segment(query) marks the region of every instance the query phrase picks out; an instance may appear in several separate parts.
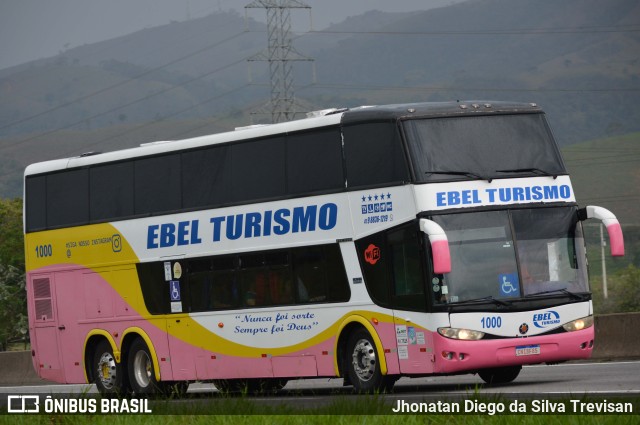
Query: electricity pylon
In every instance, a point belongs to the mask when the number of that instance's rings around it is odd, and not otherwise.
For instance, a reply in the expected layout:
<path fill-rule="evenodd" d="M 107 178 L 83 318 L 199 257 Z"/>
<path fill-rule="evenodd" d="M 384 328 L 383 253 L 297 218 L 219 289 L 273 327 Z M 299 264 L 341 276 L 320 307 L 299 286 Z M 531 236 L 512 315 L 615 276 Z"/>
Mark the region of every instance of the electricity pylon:
<path fill-rule="evenodd" d="M 294 119 L 296 112 L 296 104 L 293 86 L 293 61 L 313 61 L 313 59 L 304 56 L 295 50 L 292 45 L 290 9 L 312 9 L 300 0 L 255 0 L 244 8 L 264 8 L 267 12 L 268 48 L 266 52 L 262 52 L 252 57 L 247 61 L 265 61 L 269 63 L 271 94 L 270 108 L 273 123 L 288 121 Z"/>

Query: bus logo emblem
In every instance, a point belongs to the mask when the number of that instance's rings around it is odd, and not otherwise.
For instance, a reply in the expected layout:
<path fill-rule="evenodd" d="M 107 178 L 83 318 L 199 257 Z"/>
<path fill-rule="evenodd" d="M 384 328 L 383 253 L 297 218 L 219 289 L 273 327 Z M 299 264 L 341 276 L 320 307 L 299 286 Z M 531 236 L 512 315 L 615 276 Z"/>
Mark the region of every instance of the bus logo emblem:
<path fill-rule="evenodd" d="M 529 328 L 529 325 L 526 323 L 522 323 L 519 328 L 519 333 L 523 335 L 524 335 L 528 332 Z"/>
<path fill-rule="evenodd" d="M 561 321 L 560 320 L 560 314 L 553 310 L 549 310 L 543 313 L 537 313 L 533 315 L 533 323 L 535 327 L 543 329 L 551 326 L 560 325 Z"/>
<path fill-rule="evenodd" d="M 381 255 L 380 248 L 374 245 L 375 244 L 370 244 L 367 248 L 364 253 L 365 261 L 370 264 L 374 265 L 378 262 L 381 257 Z"/>

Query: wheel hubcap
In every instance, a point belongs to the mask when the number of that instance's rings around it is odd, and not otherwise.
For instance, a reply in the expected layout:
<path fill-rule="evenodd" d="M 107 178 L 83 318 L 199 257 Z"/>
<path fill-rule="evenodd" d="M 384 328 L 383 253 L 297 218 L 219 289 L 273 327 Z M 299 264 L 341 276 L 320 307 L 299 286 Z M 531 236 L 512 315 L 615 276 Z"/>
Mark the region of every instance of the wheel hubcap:
<path fill-rule="evenodd" d="M 150 359 L 146 352 L 142 351 L 139 351 L 135 354 L 133 366 L 133 371 L 135 379 L 138 385 L 142 388 L 148 387 L 151 381 L 152 370 L 152 364 Z"/>
<path fill-rule="evenodd" d="M 367 339 L 361 339 L 356 344 L 352 356 L 352 362 L 354 370 L 359 379 L 363 381 L 367 381 L 371 379 L 375 372 L 377 363 L 376 354 L 372 345 Z"/>
<path fill-rule="evenodd" d="M 116 372 L 116 365 L 115 358 L 109 353 L 103 353 L 98 363 L 97 368 L 97 372 L 100 380 L 103 386 L 107 389 L 111 389 L 115 388 L 117 375 Z"/>

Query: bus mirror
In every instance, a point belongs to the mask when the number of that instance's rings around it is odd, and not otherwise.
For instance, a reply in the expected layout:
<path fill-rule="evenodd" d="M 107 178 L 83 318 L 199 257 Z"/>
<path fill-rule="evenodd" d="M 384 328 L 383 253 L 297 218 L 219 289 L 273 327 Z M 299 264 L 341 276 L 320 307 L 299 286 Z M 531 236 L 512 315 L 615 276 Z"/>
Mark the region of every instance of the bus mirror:
<path fill-rule="evenodd" d="M 451 270 L 451 260 L 449 246 L 447 236 L 441 226 L 431 220 L 425 219 L 420 219 L 420 229 L 428 236 L 431 246 L 434 274 L 440 274 L 449 273 Z"/>
<path fill-rule="evenodd" d="M 606 226 L 610 242 L 610 250 L 612 256 L 624 256 L 625 251 L 624 246 L 624 240 L 621 226 L 615 215 L 605 208 L 594 206 L 588 206 L 580 210 L 579 211 L 579 216 L 581 220 L 592 218 L 599 219 Z"/>

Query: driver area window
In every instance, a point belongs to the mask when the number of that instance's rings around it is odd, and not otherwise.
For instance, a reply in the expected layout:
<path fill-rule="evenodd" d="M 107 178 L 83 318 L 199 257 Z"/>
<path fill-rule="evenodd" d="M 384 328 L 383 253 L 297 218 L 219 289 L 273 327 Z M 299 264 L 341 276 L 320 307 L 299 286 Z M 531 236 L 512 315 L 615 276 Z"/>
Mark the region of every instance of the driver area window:
<path fill-rule="evenodd" d="M 367 289 L 373 301 L 379 305 L 403 310 L 420 311 L 426 311 L 426 298 L 422 264 L 424 256 L 422 251 L 420 234 L 415 222 L 407 225 L 369 236 L 358 241 L 357 247 Z"/>

